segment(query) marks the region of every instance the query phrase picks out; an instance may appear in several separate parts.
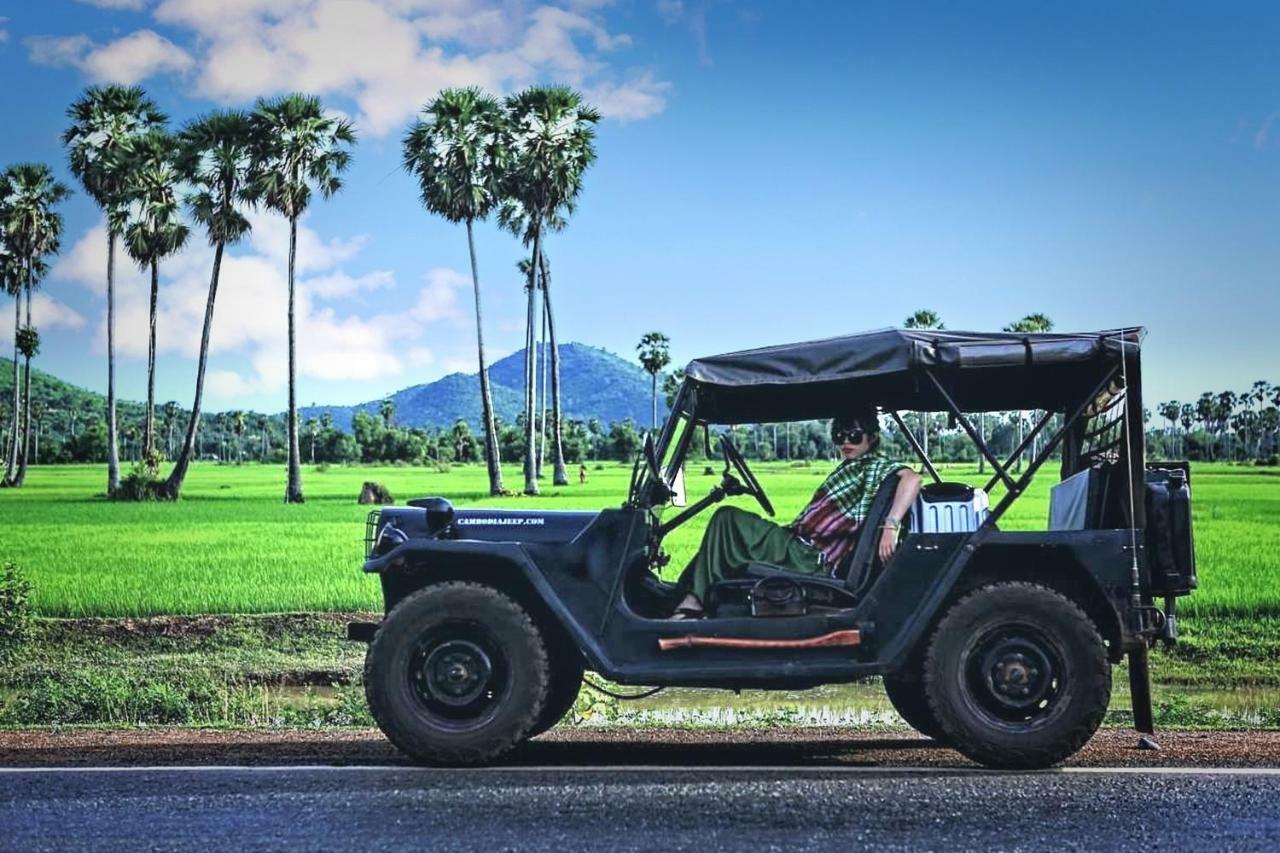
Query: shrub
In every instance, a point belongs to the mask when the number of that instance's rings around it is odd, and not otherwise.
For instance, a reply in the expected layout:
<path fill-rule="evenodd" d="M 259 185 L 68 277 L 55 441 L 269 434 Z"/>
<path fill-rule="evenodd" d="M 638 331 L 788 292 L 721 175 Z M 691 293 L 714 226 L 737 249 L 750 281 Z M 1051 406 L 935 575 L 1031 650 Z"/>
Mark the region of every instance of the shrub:
<path fill-rule="evenodd" d="M 33 627 L 33 616 L 30 602 L 31 585 L 20 568 L 16 564 L 6 561 L 0 568 L 0 664 L 8 663 L 16 654 L 18 647 L 30 639 Z"/>
<path fill-rule="evenodd" d="M 112 496 L 116 500 L 137 502 L 159 500 L 164 482 L 158 477 L 156 468 L 140 461 L 134 464 L 128 474 L 123 477 L 117 490 Z"/>

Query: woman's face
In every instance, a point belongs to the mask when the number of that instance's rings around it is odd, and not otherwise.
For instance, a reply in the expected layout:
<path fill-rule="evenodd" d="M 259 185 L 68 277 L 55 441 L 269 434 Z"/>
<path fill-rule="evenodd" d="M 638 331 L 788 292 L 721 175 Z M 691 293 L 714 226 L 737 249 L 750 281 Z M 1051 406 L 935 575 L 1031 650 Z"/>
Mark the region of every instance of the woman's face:
<path fill-rule="evenodd" d="M 849 427 L 837 429 L 832 436 L 838 447 L 844 460 L 852 460 L 866 453 L 870 449 L 871 441 L 871 435 L 854 425 Z"/>

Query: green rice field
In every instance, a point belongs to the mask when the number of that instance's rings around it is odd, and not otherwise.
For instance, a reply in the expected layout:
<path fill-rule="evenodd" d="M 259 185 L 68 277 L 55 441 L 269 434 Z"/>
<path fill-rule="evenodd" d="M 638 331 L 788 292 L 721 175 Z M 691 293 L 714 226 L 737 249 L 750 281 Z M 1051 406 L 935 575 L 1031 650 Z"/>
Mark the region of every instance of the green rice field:
<path fill-rule="evenodd" d="M 183 500 L 176 504 L 118 504 L 101 498 L 106 474 L 101 466 L 44 466 L 31 469 L 24 489 L 0 491 L 0 559 L 17 561 L 32 579 L 36 608 L 46 616 L 128 616 L 178 614 L 377 610 L 380 605 L 377 581 L 360 573 L 366 508 L 355 503 L 363 480 L 380 481 L 401 501 L 422 495 L 445 495 L 459 505 L 588 509 L 620 504 L 625 497 L 630 467 L 608 462 L 589 470 L 589 483 L 554 489 L 547 478 L 542 497 L 487 498 L 484 468 L 464 465 L 442 472 L 410 467 L 303 469 L 307 504 L 282 504 L 284 473 L 281 467 L 197 465 L 190 475 Z M 1280 470 L 1204 464 L 1193 471 L 1196 536 L 1201 586 L 1183 609 L 1197 615 L 1280 616 Z M 810 466 L 774 462 L 754 466 L 784 522 L 795 516 L 830 466 L 817 461 Z M 1035 529 L 1044 527 L 1052 475 L 1047 472 L 1005 518 L 1005 529 Z M 673 557 L 667 572 L 675 574 L 692 554 L 709 512 L 670 536 L 666 544 Z M 688 490 L 692 499 L 705 492 L 719 479 L 691 463 Z M 950 479 L 977 480 L 973 466 L 953 466 L 945 473 Z M 514 465 L 504 472 L 508 488 L 523 483 Z"/>

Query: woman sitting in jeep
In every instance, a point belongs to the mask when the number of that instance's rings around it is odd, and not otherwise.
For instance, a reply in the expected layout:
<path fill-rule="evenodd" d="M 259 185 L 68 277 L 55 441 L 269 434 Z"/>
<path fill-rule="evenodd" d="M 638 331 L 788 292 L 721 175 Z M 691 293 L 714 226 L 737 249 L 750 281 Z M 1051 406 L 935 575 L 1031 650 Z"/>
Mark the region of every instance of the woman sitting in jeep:
<path fill-rule="evenodd" d="M 750 562 L 765 562 L 799 574 L 831 574 L 847 555 L 878 487 L 891 474 L 900 477 L 893 502 L 881 532 L 878 550 L 881 561 L 887 561 L 896 547 L 899 526 L 920 490 L 921 476 L 904 464 L 892 461 L 879 452 L 879 423 L 873 409 L 832 419 L 831 437 L 844 459 L 819 487 L 809 503 L 790 525 L 782 526 L 733 506 L 720 507 L 712 516 L 696 555 L 682 574 L 679 582 L 688 592 L 674 612 L 673 619 L 701 618 L 708 589 L 720 580 L 739 576 Z"/>

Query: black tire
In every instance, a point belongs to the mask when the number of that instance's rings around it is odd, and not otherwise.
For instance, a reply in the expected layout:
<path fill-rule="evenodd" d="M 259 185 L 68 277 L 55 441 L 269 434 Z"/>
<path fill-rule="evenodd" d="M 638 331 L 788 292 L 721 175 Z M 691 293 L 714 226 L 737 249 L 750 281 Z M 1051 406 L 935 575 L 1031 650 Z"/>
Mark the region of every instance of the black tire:
<path fill-rule="evenodd" d="M 1092 620 L 1074 603 L 1057 592 L 1035 584 L 1017 582 L 984 586 L 961 599 L 945 614 L 931 638 L 925 661 L 925 692 L 930 708 L 948 743 L 973 760 L 990 767 L 1005 769 L 1036 769 L 1054 765 L 1080 750 L 1101 724 L 1111 696 L 1111 670 L 1104 642 Z"/>
<path fill-rule="evenodd" d="M 925 692 L 923 681 L 918 677 L 912 680 L 885 675 L 883 682 L 888 699 L 896 712 L 902 717 L 904 721 L 919 733 L 940 742 L 945 742 L 945 736 L 930 707 Z"/>
<path fill-rule="evenodd" d="M 469 765 L 493 761 L 527 737 L 546 707 L 550 685 L 550 668 L 543 638 L 532 619 L 514 600 L 495 588 L 472 583 L 450 582 L 429 586 L 406 597 L 386 616 L 367 652 L 364 674 L 365 692 L 373 716 L 390 741 L 417 762 L 444 765 Z"/>
<path fill-rule="evenodd" d="M 555 727 L 568 713 L 574 705 L 582 688 L 584 669 L 579 655 L 574 652 L 560 655 L 553 661 L 549 692 L 546 704 L 543 711 L 528 736 L 535 737 Z"/>

